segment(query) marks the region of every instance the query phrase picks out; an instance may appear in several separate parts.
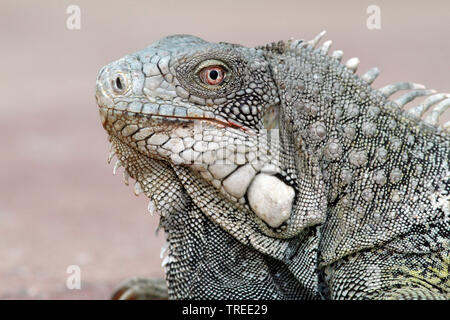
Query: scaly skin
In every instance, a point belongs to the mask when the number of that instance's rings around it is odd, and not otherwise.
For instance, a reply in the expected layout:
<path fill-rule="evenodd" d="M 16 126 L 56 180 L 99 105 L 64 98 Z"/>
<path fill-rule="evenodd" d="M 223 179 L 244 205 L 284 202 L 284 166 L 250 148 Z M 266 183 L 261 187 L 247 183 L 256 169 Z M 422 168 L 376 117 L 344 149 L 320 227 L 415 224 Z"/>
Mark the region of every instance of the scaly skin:
<path fill-rule="evenodd" d="M 255 48 L 223 43 L 209 43 L 193 36 L 174 36 L 165 38 L 144 49 L 105 66 L 98 75 L 96 96 L 103 125 L 112 142 L 112 154 L 125 169 L 124 175 L 136 180 L 135 191 L 144 193 L 150 199 L 149 210 L 161 214 L 160 225 L 167 235 L 168 253 L 165 262 L 169 298 L 364 299 L 448 299 L 450 290 L 448 270 L 449 256 L 449 168 L 450 138 L 448 132 L 435 126 L 439 116 L 450 104 L 449 95 L 437 94 L 413 83 L 398 83 L 378 90 L 370 87 L 378 72 L 375 68 L 360 77 L 355 74 L 358 60 L 352 59 L 345 65 L 340 64 L 341 51 L 328 56 L 329 42 L 315 50 L 322 34 L 310 42 L 288 41 Z M 400 108 L 415 97 L 431 94 L 429 98 L 408 113 Z M 401 89 L 412 89 L 410 93 L 394 101 L 387 100 L 390 95 Z M 436 105 L 428 119 L 419 119 L 425 110 Z"/>

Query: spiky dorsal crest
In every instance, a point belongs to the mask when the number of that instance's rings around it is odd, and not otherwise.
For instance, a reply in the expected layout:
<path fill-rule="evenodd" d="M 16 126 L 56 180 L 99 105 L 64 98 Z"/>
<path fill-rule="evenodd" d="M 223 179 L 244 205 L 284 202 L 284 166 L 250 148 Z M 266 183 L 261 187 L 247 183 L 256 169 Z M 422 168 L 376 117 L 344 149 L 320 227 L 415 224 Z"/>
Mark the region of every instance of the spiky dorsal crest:
<path fill-rule="evenodd" d="M 391 101 L 400 108 L 404 108 L 407 114 L 418 119 L 422 119 L 427 125 L 438 126 L 440 118 L 443 116 L 444 112 L 450 109 L 450 94 L 446 93 L 438 93 L 434 90 L 425 88 L 425 86 L 419 84 L 408 82 L 396 82 L 377 89 L 387 98 L 402 90 L 407 90 L 409 91 L 397 99 Z M 322 31 L 314 38 L 308 41 L 291 39 L 287 41 L 280 41 L 257 47 L 258 49 L 277 54 L 300 52 L 303 48 L 308 47 L 317 50 L 324 55 L 328 55 L 332 42 L 331 40 L 325 41 L 319 48 L 318 45 L 327 31 Z M 380 73 L 379 68 L 375 67 L 370 69 L 359 77 L 371 86 Z M 356 73 L 360 61 L 356 56 L 346 61 L 343 65 L 352 72 Z M 419 97 L 423 97 L 428 96 L 423 102 L 410 108 L 405 105 Z M 330 56 L 340 62 L 343 56 L 343 51 L 339 50 L 334 50 Z M 450 120 L 442 125 L 443 130 L 450 132 Z M 432 111 L 425 117 L 423 116 L 430 110 Z"/>

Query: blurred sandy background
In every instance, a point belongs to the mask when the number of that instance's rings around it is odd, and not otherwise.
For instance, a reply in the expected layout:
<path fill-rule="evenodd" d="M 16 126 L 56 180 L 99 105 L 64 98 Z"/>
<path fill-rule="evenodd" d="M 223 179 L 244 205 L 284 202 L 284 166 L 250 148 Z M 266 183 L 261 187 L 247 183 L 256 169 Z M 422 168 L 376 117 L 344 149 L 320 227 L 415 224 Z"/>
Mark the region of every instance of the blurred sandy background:
<path fill-rule="evenodd" d="M 376 65 L 383 71 L 374 86 L 382 86 L 393 81 L 406 80 L 421 83 L 442 92 L 450 92 L 449 64 L 450 52 L 450 1 L 444 1 L 312 1 L 174 1 L 1 1 L 0 6 L 0 294 L 0 299 L 19 298 L 106 299 L 117 283 L 131 276 L 163 276 L 159 254 L 163 234 L 154 236 L 158 218 L 146 214 L 147 200 L 142 196 L 135 198 L 131 187 L 125 187 L 120 176 L 112 176 L 112 165 L 107 165 L 108 143 L 100 122 L 94 97 L 95 79 L 101 66 L 126 54 L 139 50 L 164 36 L 179 33 L 193 34 L 211 41 L 226 41 L 252 46 L 282 39 L 297 38 L 310 39 L 323 29 L 329 30 L 325 38 L 333 40 L 333 49 L 344 49 L 344 59 L 357 56 L 361 59 L 360 73 Z M 81 30 L 71 31 L 66 28 L 66 9 L 71 3 L 81 7 Z M 366 9 L 371 3 L 381 7 L 381 30 L 370 31 L 366 27 Z M 66 290 L 67 267 L 74 264 L 81 267 L 82 290 Z"/>

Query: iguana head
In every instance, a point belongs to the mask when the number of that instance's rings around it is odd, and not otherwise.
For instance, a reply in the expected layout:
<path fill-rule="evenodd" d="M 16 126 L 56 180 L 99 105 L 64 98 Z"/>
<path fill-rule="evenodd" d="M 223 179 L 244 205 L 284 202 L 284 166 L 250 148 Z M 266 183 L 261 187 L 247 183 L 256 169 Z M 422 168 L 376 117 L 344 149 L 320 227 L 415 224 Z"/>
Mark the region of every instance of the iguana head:
<path fill-rule="evenodd" d="M 318 208 L 323 204 L 312 198 L 316 191 L 303 189 L 303 197 L 311 197 L 315 203 L 303 210 L 291 210 L 298 196 L 298 180 L 289 153 L 295 152 L 287 135 L 281 138 L 278 125 L 280 100 L 270 65 L 265 56 L 265 50 L 260 48 L 249 48 L 226 43 L 210 43 L 193 36 L 179 35 L 165 38 L 138 52 L 124 57 L 102 68 L 98 75 L 96 95 L 103 126 L 110 135 L 114 150 L 120 156 L 124 149 L 133 150 L 135 157 L 167 162 L 172 166 L 183 166 L 189 168 L 197 177 L 215 188 L 224 199 L 242 212 L 267 235 L 279 237 L 289 237 L 308 226 L 320 222 L 323 216 Z M 141 177 L 131 176 L 139 182 Z"/>

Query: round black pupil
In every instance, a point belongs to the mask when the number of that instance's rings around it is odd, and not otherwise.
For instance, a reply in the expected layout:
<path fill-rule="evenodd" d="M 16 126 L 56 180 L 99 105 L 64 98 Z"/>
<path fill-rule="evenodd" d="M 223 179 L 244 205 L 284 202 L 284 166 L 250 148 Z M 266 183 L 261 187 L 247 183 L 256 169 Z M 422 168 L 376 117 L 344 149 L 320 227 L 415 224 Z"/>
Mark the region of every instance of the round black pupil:
<path fill-rule="evenodd" d="M 121 81 L 119 77 L 117 78 L 116 79 L 116 85 L 119 90 L 122 90 L 123 89 Z"/>
<path fill-rule="evenodd" d="M 219 74 L 217 70 L 211 70 L 209 74 L 209 76 L 212 80 L 216 80 L 218 78 Z"/>

